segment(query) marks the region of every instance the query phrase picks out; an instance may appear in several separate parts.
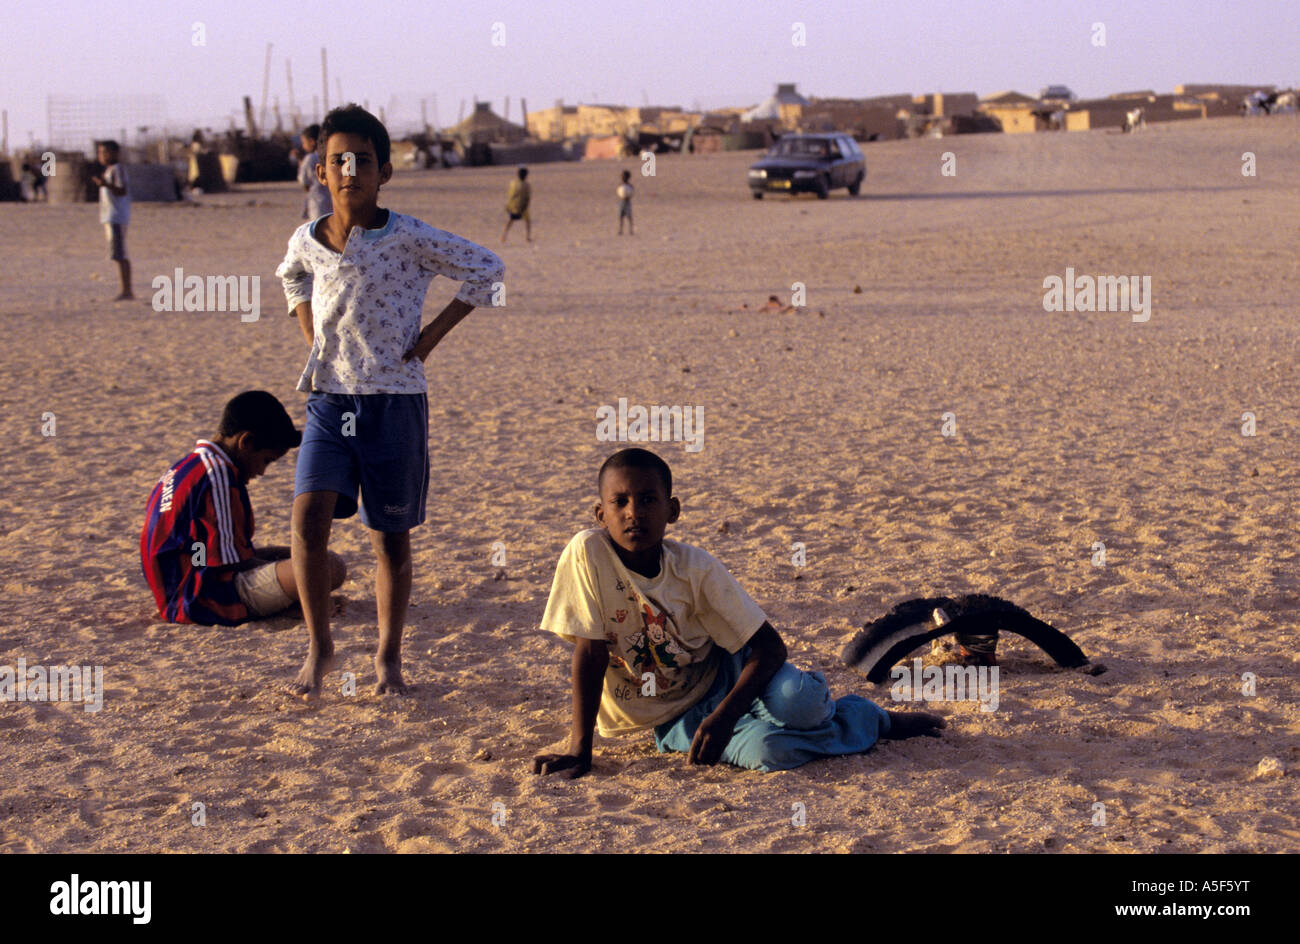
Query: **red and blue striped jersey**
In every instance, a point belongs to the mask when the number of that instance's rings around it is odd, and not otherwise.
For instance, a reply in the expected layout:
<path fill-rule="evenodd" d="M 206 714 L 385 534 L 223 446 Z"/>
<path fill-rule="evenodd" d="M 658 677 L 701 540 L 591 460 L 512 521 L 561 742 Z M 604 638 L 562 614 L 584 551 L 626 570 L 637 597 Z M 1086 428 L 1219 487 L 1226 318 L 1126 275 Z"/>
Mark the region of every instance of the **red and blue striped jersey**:
<path fill-rule="evenodd" d="M 149 496 L 141 539 L 141 560 L 145 578 L 154 594 L 159 615 L 170 622 L 237 625 L 251 618 L 235 589 L 233 565 L 253 557 L 254 517 L 246 486 L 235 464 L 216 443 L 199 439 L 194 450 L 163 475 Z"/>

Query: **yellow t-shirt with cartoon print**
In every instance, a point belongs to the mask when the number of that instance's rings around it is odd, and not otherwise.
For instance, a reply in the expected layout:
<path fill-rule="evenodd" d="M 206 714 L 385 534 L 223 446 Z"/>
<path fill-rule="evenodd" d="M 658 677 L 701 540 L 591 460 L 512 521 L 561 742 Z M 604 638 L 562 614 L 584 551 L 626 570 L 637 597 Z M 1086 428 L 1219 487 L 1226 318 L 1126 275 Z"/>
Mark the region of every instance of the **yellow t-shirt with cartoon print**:
<path fill-rule="evenodd" d="M 577 533 L 561 554 L 541 627 L 571 641 L 576 638 L 605 639 L 610 655 L 596 727 L 602 736 L 626 734 L 650 728 L 678 717 L 706 695 L 715 678 L 723 649 L 735 654 L 768 619 L 760 608 L 719 561 L 703 549 L 665 538 L 659 575 L 650 579 L 627 569 L 618 558 L 604 529 L 596 528 Z"/>

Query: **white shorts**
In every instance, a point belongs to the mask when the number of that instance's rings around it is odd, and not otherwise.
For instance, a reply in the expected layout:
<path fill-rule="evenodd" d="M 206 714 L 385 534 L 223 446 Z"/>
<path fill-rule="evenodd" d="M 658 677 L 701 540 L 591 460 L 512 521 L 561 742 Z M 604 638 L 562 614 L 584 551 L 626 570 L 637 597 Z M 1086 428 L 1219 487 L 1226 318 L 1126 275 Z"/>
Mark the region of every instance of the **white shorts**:
<path fill-rule="evenodd" d="M 249 610 L 250 617 L 255 618 L 269 616 L 286 609 L 295 602 L 284 590 L 276 576 L 277 562 L 268 563 L 237 573 L 234 579 L 236 590 L 241 600 Z"/>

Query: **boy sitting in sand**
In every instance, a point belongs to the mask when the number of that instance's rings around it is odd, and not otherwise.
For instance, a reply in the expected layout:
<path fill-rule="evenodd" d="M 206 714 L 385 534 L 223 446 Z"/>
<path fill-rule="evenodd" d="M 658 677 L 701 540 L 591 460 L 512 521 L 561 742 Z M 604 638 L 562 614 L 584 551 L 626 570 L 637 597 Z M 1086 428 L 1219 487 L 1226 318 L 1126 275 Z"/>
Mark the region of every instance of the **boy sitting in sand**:
<path fill-rule="evenodd" d="M 380 187 L 391 179 L 390 142 L 385 126 L 365 109 L 350 105 L 329 112 L 321 126 L 319 173 L 330 188 L 334 212 L 298 227 L 276 274 L 282 279 L 287 302 L 312 350 L 297 389 L 308 393 L 306 425 L 297 464 L 293 516 L 292 563 L 310 639 L 307 657 L 293 687 L 299 695 L 314 695 L 332 664 L 334 648 L 329 629 L 327 548 L 333 518 L 347 518 L 360 510 L 377 557 L 376 590 L 380 642 L 375 657 L 378 692 L 405 693 L 399 648 L 413 580 L 409 530 L 424 521 L 429 477 L 427 387 L 422 363 L 442 338 L 476 306 L 489 305 L 505 271 L 497 255 L 469 241 L 377 205 Z M 428 287 L 437 274 L 464 283 L 456 296 L 422 331 L 419 323 Z"/>
<path fill-rule="evenodd" d="M 534 758 L 534 773 L 580 777 L 591 768 L 594 725 L 603 737 L 653 729 L 658 750 L 687 752 L 687 763 L 711 765 L 720 762 L 765 771 L 794 768 L 818 757 L 867 751 L 879 739 L 938 734 L 944 719 L 922 712 L 888 712 L 855 694 L 832 700 L 821 673 L 800 671 L 786 662 L 786 647 L 761 610 L 719 561 L 702 549 L 663 538 L 667 525 L 678 520 L 681 505 L 672 494 L 671 472 L 665 461 L 645 449 L 627 448 L 606 459 L 598 476 L 597 528 L 576 534 L 562 553 L 541 627 L 574 642 L 572 727 L 566 754 L 543 753 Z"/>
<path fill-rule="evenodd" d="M 281 403 L 266 391 L 246 391 L 226 403 L 215 439 L 198 441 L 193 451 L 163 475 L 148 498 L 145 524 L 140 538 L 143 573 L 153 592 L 160 617 L 170 622 L 233 625 L 275 614 L 297 602 L 298 594 L 287 546 L 253 547 L 254 517 L 246 485 L 302 440 Z M 331 589 L 341 586 L 347 570 L 338 555 L 330 555 L 328 569 Z"/>

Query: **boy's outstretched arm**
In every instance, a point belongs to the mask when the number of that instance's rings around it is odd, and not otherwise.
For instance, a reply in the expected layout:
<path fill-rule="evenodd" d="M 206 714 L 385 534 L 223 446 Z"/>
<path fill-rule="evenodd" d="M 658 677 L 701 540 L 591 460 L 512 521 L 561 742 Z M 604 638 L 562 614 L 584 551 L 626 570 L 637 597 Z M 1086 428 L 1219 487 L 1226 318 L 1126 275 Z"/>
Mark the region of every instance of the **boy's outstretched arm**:
<path fill-rule="evenodd" d="M 539 754 L 534 759 L 534 773 L 543 775 L 560 772 L 565 779 L 574 779 L 587 773 L 591 767 L 595 725 L 609 659 L 606 641 L 580 638 L 576 642 L 572 663 L 573 679 L 573 718 L 568 752 L 564 754 Z"/>
<path fill-rule="evenodd" d="M 787 660 L 787 650 L 779 635 L 769 622 L 765 622 L 748 641 L 751 651 L 733 689 L 722 702 L 698 727 L 687 756 L 687 764 L 713 765 L 719 761 L 725 748 L 733 736 L 736 723 L 749 709 L 754 700 L 762 694 L 773 677 Z"/>
<path fill-rule="evenodd" d="M 423 361 L 442 339 L 448 333 L 473 310 L 475 306 L 454 298 L 434 320 L 424 327 L 414 346 L 403 355 L 403 361 L 408 361 L 414 357 L 418 357 Z"/>

